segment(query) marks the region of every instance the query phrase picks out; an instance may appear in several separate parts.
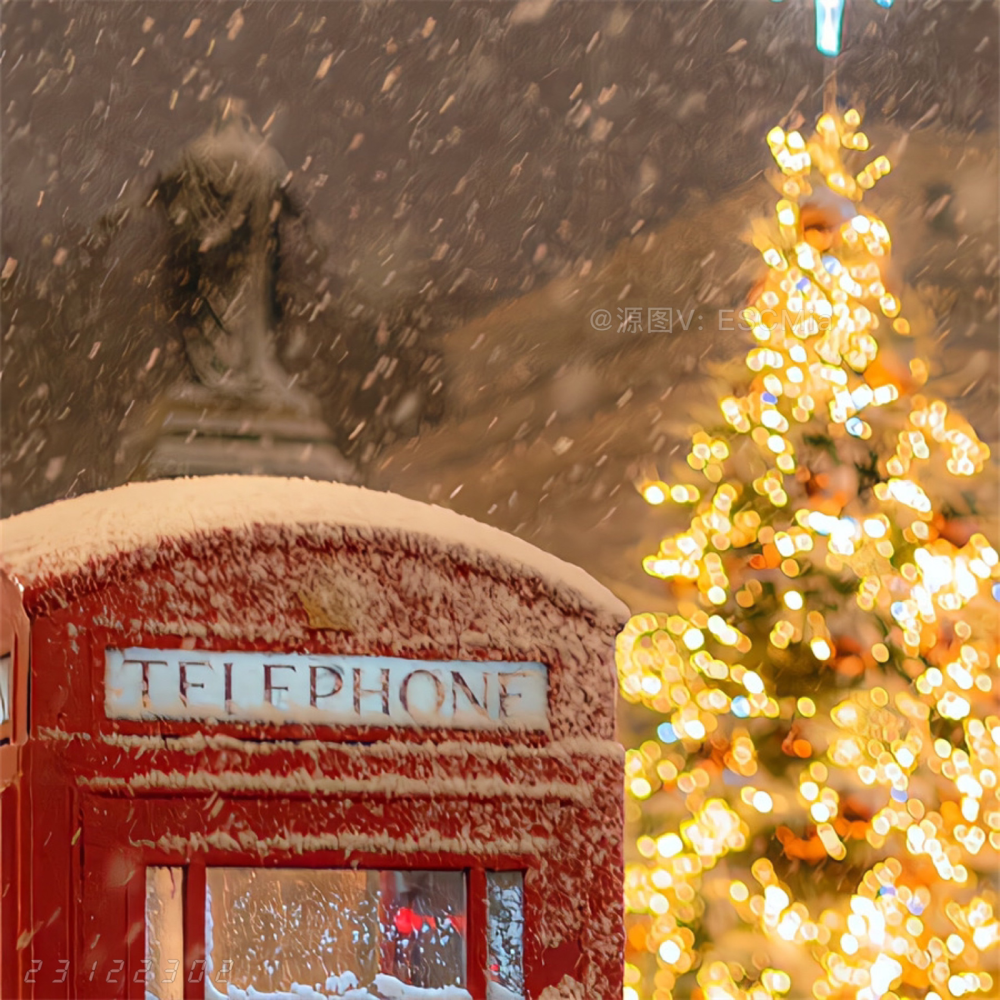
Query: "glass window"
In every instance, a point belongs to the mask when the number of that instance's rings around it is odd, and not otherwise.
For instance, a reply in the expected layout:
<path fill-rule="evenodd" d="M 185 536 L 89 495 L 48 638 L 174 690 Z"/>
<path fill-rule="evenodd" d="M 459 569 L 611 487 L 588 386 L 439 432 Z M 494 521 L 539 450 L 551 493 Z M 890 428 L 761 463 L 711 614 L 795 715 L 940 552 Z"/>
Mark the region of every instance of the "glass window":
<path fill-rule="evenodd" d="M 184 984 L 184 926 L 183 889 L 184 869 L 180 867 L 147 867 L 146 872 L 145 934 L 145 971 L 147 1000 L 182 1000 Z"/>
<path fill-rule="evenodd" d="M 306 984 L 339 995 L 358 988 L 387 996 L 403 995 L 403 985 L 433 990 L 465 986 L 466 881 L 464 872 L 414 871 L 374 871 L 248 868 L 208 868 L 206 908 L 207 997 L 225 996 L 229 985 L 271 994 L 292 991 L 292 984 Z"/>
<path fill-rule="evenodd" d="M 524 1000 L 523 934 L 524 930 L 523 873 L 518 871 L 487 872 L 488 924 L 488 1000 Z"/>
<path fill-rule="evenodd" d="M 12 655 L 0 656 L 0 725 L 9 721 L 12 716 Z"/>

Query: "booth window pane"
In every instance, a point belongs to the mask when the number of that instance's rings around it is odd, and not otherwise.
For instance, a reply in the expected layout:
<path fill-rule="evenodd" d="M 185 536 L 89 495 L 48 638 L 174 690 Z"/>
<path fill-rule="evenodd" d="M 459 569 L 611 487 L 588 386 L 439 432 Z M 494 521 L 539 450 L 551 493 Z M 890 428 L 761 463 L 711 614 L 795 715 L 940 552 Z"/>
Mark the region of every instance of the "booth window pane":
<path fill-rule="evenodd" d="M 11 655 L 0 657 L 0 726 L 11 720 L 13 712 L 11 704 L 12 700 L 12 686 L 13 659 Z"/>
<path fill-rule="evenodd" d="M 518 871 L 487 872 L 488 980 L 488 997 L 492 1000 L 513 1000 L 524 996 L 523 933 L 524 929 L 524 908 L 523 873 Z"/>
<path fill-rule="evenodd" d="M 398 983 L 432 989 L 465 984 L 465 877 L 463 872 L 412 872 L 269 868 L 207 868 L 206 876 L 207 1000 L 226 996 L 230 984 L 238 989 L 283 994 L 291 990 L 293 983 L 306 984 L 337 995 L 355 987 L 391 995 Z"/>
<path fill-rule="evenodd" d="M 146 997 L 156 1000 L 182 1000 L 184 983 L 183 959 L 184 928 L 183 887 L 184 869 L 180 867 L 147 867 L 146 872 L 145 943 Z"/>
<path fill-rule="evenodd" d="M 463 872 L 421 871 L 382 871 L 380 875 L 380 932 L 382 937 L 381 972 L 410 985 L 431 989 L 465 985 L 466 878 Z"/>

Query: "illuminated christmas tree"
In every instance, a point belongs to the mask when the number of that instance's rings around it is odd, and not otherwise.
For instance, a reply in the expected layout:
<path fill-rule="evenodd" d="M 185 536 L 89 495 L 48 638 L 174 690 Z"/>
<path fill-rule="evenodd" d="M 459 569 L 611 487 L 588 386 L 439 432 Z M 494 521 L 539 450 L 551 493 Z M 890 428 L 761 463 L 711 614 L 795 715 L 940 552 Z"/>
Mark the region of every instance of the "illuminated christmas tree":
<path fill-rule="evenodd" d="M 673 480 L 641 484 L 648 503 L 690 506 L 687 529 L 664 539 L 644 568 L 666 582 L 670 609 L 634 616 L 619 639 L 621 690 L 650 727 L 627 757 L 627 808 L 636 838 L 626 877 L 628 932 L 625 1000 L 762 998 L 924 1000 L 999 996 L 997 871 L 1000 866 L 1000 703 L 997 553 L 979 530 L 997 503 L 979 483 L 990 454 L 964 419 L 921 392 L 929 374 L 888 274 L 890 233 L 861 199 L 891 167 L 884 156 L 870 159 L 858 112 L 822 116 L 812 138 L 774 128 L 767 139 L 779 169 L 776 217 L 755 235 L 768 271 L 743 314 L 750 349 L 742 394 L 729 396 L 693 438 L 686 469 Z"/>

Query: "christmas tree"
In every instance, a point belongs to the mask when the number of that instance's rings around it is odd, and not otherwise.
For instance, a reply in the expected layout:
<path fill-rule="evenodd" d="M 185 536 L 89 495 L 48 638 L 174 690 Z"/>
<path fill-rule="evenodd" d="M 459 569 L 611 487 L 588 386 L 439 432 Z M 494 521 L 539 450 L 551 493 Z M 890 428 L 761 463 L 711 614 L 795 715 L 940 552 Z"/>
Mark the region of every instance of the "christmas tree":
<path fill-rule="evenodd" d="M 723 398 L 711 421 L 693 434 L 687 465 L 674 480 L 641 484 L 649 504 L 687 505 L 686 529 L 664 539 L 644 569 L 665 582 L 670 609 L 634 616 L 619 639 L 618 660 L 622 691 L 648 729 L 627 756 L 627 811 L 636 837 L 626 873 L 626 1000 L 763 998 L 923 1000 L 999 995 L 997 874 L 1000 844 L 997 553 L 979 530 L 997 502 L 977 483 L 990 454 L 964 419 L 925 393 L 928 371 L 888 270 L 890 238 L 886 225 L 861 201 L 891 165 L 883 155 L 871 159 L 858 111 L 822 115 L 811 139 L 775 127 L 766 138 L 779 170 L 776 216 L 755 235 L 768 271 L 743 314 L 749 342 L 743 393 Z"/>

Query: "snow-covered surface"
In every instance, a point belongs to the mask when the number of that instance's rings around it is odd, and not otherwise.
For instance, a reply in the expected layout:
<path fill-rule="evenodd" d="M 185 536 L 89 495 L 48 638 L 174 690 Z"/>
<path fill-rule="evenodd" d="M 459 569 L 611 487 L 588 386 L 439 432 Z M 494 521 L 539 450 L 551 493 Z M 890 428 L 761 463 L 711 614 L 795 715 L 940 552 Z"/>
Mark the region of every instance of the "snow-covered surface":
<path fill-rule="evenodd" d="M 472 1000 L 471 995 L 465 990 L 458 987 L 426 988 L 410 986 L 391 976 L 379 973 L 375 978 L 375 987 L 389 1000 Z"/>
<path fill-rule="evenodd" d="M 523 540 L 449 510 L 390 494 L 347 485 L 306 480 L 248 476 L 214 476 L 131 484 L 62 501 L 0 521 L 0 551 L 5 566 L 27 587 L 68 576 L 114 555 L 156 548 L 161 544 L 224 531 L 237 531 L 263 527 L 282 527 L 305 532 L 312 527 L 340 527 L 399 533 L 460 555 L 479 566 L 497 562 L 540 579 L 554 592 L 572 591 L 587 607 L 624 621 L 629 615 L 625 605 L 584 571 L 538 549 Z"/>
<path fill-rule="evenodd" d="M 498 983 L 490 981 L 487 985 L 486 1000 L 524 1000 L 523 995 L 510 990 Z"/>
<path fill-rule="evenodd" d="M 366 989 L 359 985 L 358 976 L 353 972 L 347 971 L 339 974 L 330 975 L 325 982 L 326 990 L 331 991 L 334 997 L 346 1000 L 367 1000 L 370 995 Z"/>
<path fill-rule="evenodd" d="M 547 856 L 562 845 L 557 837 L 534 836 L 526 832 L 519 832 L 510 836 L 495 835 L 488 831 L 479 837 L 473 831 L 452 838 L 433 831 L 396 836 L 392 834 L 352 830 L 317 834 L 292 832 L 276 836 L 260 836 L 240 831 L 239 838 L 224 830 L 212 830 L 206 833 L 166 834 L 153 841 L 138 839 L 131 841 L 133 846 L 152 847 L 162 852 L 186 855 L 211 851 L 254 851 L 261 859 L 273 854 L 308 854 L 321 851 L 372 852 L 394 856 L 433 853 L 461 854 L 466 856 L 491 857 L 498 855 L 520 855 L 532 858 Z M 552 939 L 557 945 L 563 941 L 558 928 L 553 933 Z M 558 918 L 558 906 L 551 908 Z"/>
<path fill-rule="evenodd" d="M 421 742 L 386 740 L 377 744 L 360 746 L 349 744 L 338 745 L 335 752 L 360 762 L 378 758 L 396 761 L 406 757 L 416 757 L 429 759 L 458 758 L 463 762 L 471 758 L 498 763 L 513 757 L 534 760 L 550 759 L 567 764 L 582 756 L 611 760 L 616 764 L 623 760 L 624 751 L 618 742 L 590 737 L 576 737 L 537 747 L 517 744 L 471 743 L 463 741 Z M 233 751 L 252 756 L 297 751 L 316 759 L 332 750 L 328 744 L 319 740 L 288 741 L 284 740 L 243 740 L 229 735 L 200 732 L 189 736 L 167 737 L 154 734 L 146 735 L 103 733 L 98 738 L 104 743 L 121 748 L 153 753 L 172 750 L 198 755 L 206 750 Z M 93 738 L 90 733 L 76 733 L 48 727 L 39 727 L 38 734 L 41 739 L 65 742 L 76 740 L 87 742 Z"/>
<path fill-rule="evenodd" d="M 566 974 L 557 986 L 551 986 L 544 989 L 537 1000 L 589 1000 L 585 993 L 583 985 Z"/>
<path fill-rule="evenodd" d="M 499 798 L 556 799 L 589 804 L 593 799 L 593 789 L 587 782 L 536 781 L 531 784 L 506 781 L 498 776 L 467 778 L 460 776 L 411 778 L 396 774 L 385 774 L 369 779 L 314 776 L 303 768 L 295 771 L 254 775 L 239 771 L 206 772 L 148 771 L 126 778 L 99 775 L 85 781 L 93 790 L 128 789 L 132 792 L 150 789 L 183 789 L 191 791 L 231 793 L 236 791 L 281 794 L 304 792 L 315 795 L 405 796 L 413 798 Z"/>
<path fill-rule="evenodd" d="M 259 991 L 252 986 L 242 989 L 228 983 L 226 993 L 223 993 L 212 983 L 210 977 L 205 978 L 205 1000 L 381 1000 L 383 999 L 363 988 L 353 989 L 343 992 L 325 993 L 304 985 L 294 984 L 291 990 Z M 147 992 L 147 1000 L 151 997 Z M 154 996 L 151 1000 L 158 1000 Z"/>
<path fill-rule="evenodd" d="M 586 1000 L 606 999 L 621 956 L 621 785 L 623 749 L 614 742 L 614 639 L 625 609 L 585 576 L 518 541 L 462 518 L 403 500 L 341 486 L 244 478 L 149 484 L 66 502 L 3 523 L 5 557 L 24 585 L 26 605 L 46 626 L 35 652 L 37 670 L 51 681 L 34 704 L 33 735 L 64 763 L 71 782 L 116 811 L 134 799 L 163 801 L 127 830 L 129 847 L 178 858 L 220 852 L 239 864 L 284 863 L 334 851 L 344 864 L 392 858 L 521 858 L 538 949 L 577 948 L 582 958 L 571 972 L 586 985 Z M 292 729 L 207 721 L 199 733 L 182 720 L 109 721 L 100 687 L 107 649 L 253 650 L 314 656 L 384 656 L 440 661 L 540 663 L 549 669 L 548 731 L 540 736 L 517 731 L 460 733 L 434 728 L 372 731 L 371 742 L 308 726 Z M 248 981 L 233 987 L 233 1000 L 252 1000 Z M 384 992 L 368 982 L 365 993 Z"/>
<path fill-rule="evenodd" d="M 290 990 L 258 991 L 252 986 L 242 989 L 228 983 L 225 995 L 206 976 L 205 985 L 205 1000 L 472 1000 L 471 995 L 464 989 L 457 987 L 424 988 L 408 985 L 394 977 L 379 973 L 375 978 L 375 995 L 363 987 L 340 989 L 327 980 L 326 989 L 335 991 L 326 993 L 305 985 L 293 984 Z M 338 978 L 348 977 L 357 983 L 356 977 L 348 973 Z M 146 1000 L 158 1000 L 147 991 Z M 488 1000 L 494 1000 L 491 993 Z"/>
<path fill-rule="evenodd" d="M 446 661 L 539 663 L 549 668 L 547 730 L 554 741 L 587 736 L 600 740 L 613 737 L 616 689 L 614 638 L 624 620 L 625 608 L 585 574 L 505 535 L 454 514 L 395 497 L 333 484 L 245 477 L 220 477 L 136 485 L 57 504 L 1 523 L 5 558 L 24 586 L 26 606 L 35 618 L 69 613 L 63 645 L 71 655 L 80 652 L 79 634 L 92 633 L 91 648 L 257 649 L 275 652 Z M 86 673 L 69 672 L 66 683 L 85 685 Z M 384 525 L 421 525 L 419 533 Z M 509 558 L 518 551 L 533 563 Z M 217 719 L 206 727 L 237 723 Z M 43 712 L 36 724 L 48 725 Z"/>

